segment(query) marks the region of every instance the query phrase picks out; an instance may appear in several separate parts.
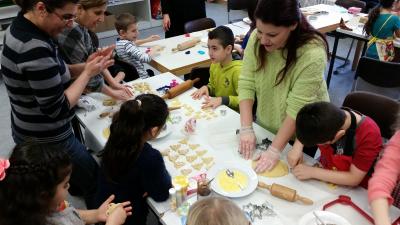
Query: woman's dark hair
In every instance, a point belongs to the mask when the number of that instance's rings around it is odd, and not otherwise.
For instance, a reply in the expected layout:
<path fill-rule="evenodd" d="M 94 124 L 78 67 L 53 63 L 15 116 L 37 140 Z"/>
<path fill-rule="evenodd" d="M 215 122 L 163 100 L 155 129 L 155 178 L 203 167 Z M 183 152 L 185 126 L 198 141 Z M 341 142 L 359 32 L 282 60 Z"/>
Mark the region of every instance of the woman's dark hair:
<path fill-rule="evenodd" d="M 47 216 L 51 213 L 50 207 L 56 192 L 56 187 L 71 173 L 72 169 L 70 158 L 64 150 L 48 144 L 40 144 L 33 142 L 27 142 L 16 146 L 13 150 L 9 160 L 11 165 L 6 171 L 6 176 L 4 180 L 0 181 L 0 225 L 29 225 L 33 224 L 38 225 L 47 225 L 49 221 L 46 221 Z"/>
<path fill-rule="evenodd" d="M 78 0 L 13 0 L 15 4 L 19 6 L 21 9 L 22 13 L 25 13 L 33 9 L 35 5 L 39 2 L 43 2 L 45 5 L 48 12 L 52 12 L 56 9 L 63 8 L 66 4 L 71 3 L 76 4 L 80 1 Z"/>
<path fill-rule="evenodd" d="M 379 4 L 375 7 L 369 12 L 368 19 L 365 25 L 364 26 L 364 31 L 367 33 L 365 34 L 371 35 L 372 33 L 373 25 L 376 21 L 380 14 L 380 12 L 382 8 L 390 10 L 395 0 L 380 0 L 380 4 Z"/>
<path fill-rule="evenodd" d="M 140 154 L 145 141 L 144 136 L 149 132 L 151 128 L 156 127 L 162 128 L 165 124 L 169 113 L 167 105 L 161 97 L 151 94 L 138 95 L 134 100 L 130 100 L 122 104 L 119 112 L 114 115 L 110 129 L 110 135 L 103 152 L 102 157 L 102 164 L 106 177 L 111 181 L 118 182 L 120 176 L 125 174 L 132 166 Z"/>
<path fill-rule="evenodd" d="M 344 124 L 346 117 L 346 115 L 344 111 L 333 104 L 328 102 L 316 102 L 309 104 L 305 105 L 298 113 L 296 119 L 296 135 L 298 139 L 301 143 L 307 147 L 312 146 L 330 141 L 334 139 L 336 134 L 341 128 Z"/>
<path fill-rule="evenodd" d="M 279 26 L 288 27 L 298 23 L 297 27 L 291 33 L 284 48 L 287 50 L 286 63 L 284 68 L 279 73 L 275 85 L 278 85 L 282 82 L 290 68 L 294 65 L 297 59 L 297 50 L 304 45 L 308 43 L 312 40 L 323 42 L 328 55 L 328 44 L 324 35 L 312 27 L 301 12 L 299 8 L 298 0 L 259 0 L 259 1 L 254 14 L 255 19 L 259 20 L 266 24 L 271 24 L 275 26 Z M 256 71 L 264 69 L 266 63 L 265 60 L 268 53 L 262 45 L 259 45 L 259 49 L 255 48 L 255 53 L 258 58 L 258 65 Z M 259 39 L 255 45 L 256 47 L 259 42 Z"/>
<path fill-rule="evenodd" d="M 256 21 L 254 15 L 255 10 L 257 6 L 258 0 L 248 0 L 247 5 L 248 16 L 251 22 L 250 27 L 250 31 L 253 31 L 256 27 Z"/>

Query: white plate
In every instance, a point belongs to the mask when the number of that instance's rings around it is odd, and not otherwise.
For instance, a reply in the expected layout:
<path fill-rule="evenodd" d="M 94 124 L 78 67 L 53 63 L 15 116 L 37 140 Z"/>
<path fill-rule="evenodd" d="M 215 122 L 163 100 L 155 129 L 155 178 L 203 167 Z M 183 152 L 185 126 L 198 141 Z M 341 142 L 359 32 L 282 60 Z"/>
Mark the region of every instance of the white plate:
<path fill-rule="evenodd" d="M 326 224 L 345 225 L 352 225 L 344 218 L 334 213 L 327 211 L 315 211 L 305 214 L 300 220 L 299 225 L 315 225 L 317 224 L 315 216 L 314 217 L 313 212 L 315 212 L 320 219 Z"/>
<path fill-rule="evenodd" d="M 165 124 L 166 128 L 165 130 L 164 128 L 156 138 L 157 139 L 163 138 L 164 137 L 168 135 L 172 132 L 172 123 L 168 122 Z"/>
<path fill-rule="evenodd" d="M 219 163 L 215 165 L 209 170 L 208 175 L 210 177 L 216 177 L 220 171 L 225 171 L 226 169 L 237 170 L 241 171 L 242 172 L 247 175 L 248 179 L 248 185 L 242 190 L 238 192 L 227 192 L 220 188 L 218 183 L 217 180 L 211 183 L 211 188 L 217 193 L 226 197 L 231 197 L 233 198 L 246 196 L 252 193 L 257 187 L 258 183 L 258 179 L 257 175 L 251 167 L 246 165 L 243 165 L 235 163 L 225 162 L 227 163 Z"/>
<path fill-rule="evenodd" d="M 242 21 L 249 25 L 251 25 L 251 21 L 252 22 L 249 17 L 246 17 L 242 19 Z"/>

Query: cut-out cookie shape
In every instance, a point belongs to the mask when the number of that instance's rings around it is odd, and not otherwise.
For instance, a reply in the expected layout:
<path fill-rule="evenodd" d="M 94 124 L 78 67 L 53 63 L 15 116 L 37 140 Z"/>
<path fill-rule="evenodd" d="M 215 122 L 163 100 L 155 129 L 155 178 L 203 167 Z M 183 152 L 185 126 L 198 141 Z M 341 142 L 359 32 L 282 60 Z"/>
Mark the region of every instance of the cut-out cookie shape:
<path fill-rule="evenodd" d="M 190 174 L 192 171 L 192 169 L 183 169 L 179 172 L 181 172 L 181 174 L 186 176 Z"/>
<path fill-rule="evenodd" d="M 196 154 L 200 157 L 207 153 L 207 150 L 200 150 L 196 151 Z"/>
<path fill-rule="evenodd" d="M 196 164 L 192 164 L 192 167 L 197 170 L 200 170 L 202 168 L 203 164 L 204 163 L 194 163 Z"/>
<path fill-rule="evenodd" d="M 197 155 L 188 155 L 187 154 L 186 159 L 188 162 L 192 162 L 197 159 Z"/>

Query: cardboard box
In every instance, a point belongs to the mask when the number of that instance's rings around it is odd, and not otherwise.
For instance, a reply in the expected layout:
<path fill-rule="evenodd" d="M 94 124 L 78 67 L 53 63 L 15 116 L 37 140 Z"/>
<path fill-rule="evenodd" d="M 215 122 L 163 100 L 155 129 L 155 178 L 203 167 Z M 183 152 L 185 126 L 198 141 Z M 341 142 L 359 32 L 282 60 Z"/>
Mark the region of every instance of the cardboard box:
<path fill-rule="evenodd" d="M 111 30 L 115 30 L 115 28 L 114 24 L 116 20 L 115 16 L 113 15 L 108 15 L 107 17 L 106 15 L 103 23 L 99 23 L 94 31 L 97 33 L 98 32 L 102 32 Z"/>

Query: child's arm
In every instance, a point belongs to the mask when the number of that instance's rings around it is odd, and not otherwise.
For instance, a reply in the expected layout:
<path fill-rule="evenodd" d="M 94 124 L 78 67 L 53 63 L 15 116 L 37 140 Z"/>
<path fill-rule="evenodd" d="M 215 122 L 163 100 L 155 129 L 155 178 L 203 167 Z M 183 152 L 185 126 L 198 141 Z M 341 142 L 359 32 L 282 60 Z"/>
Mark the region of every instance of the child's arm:
<path fill-rule="evenodd" d="M 124 223 L 127 216 L 132 214 L 131 212 L 132 208 L 129 201 L 121 203 L 117 208 L 112 211 L 110 215 L 107 215 L 107 212 L 109 204 L 111 204 L 115 197 L 116 196 L 112 195 L 97 209 L 89 210 L 77 210 L 82 220 L 87 224 L 94 224 L 100 222 L 106 222 L 106 224 L 111 225 L 119 225 Z"/>
<path fill-rule="evenodd" d="M 291 150 L 288 153 L 287 157 L 287 161 L 289 165 L 290 169 L 294 167 L 303 161 L 303 144 L 296 138 Z"/>
<path fill-rule="evenodd" d="M 387 199 L 388 198 L 379 198 L 372 201 L 371 204 L 373 214 L 375 225 L 391 225 L 391 221 L 388 211 L 389 213 L 389 203 Z"/>
<path fill-rule="evenodd" d="M 140 51 L 140 49 L 132 43 L 130 43 L 125 46 L 125 51 L 128 55 L 136 60 L 140 61 L 142 63 L 148 63 L 152 60 L 151 56 L 152 58 L 151 54 L 148 54 L 144 52 Z"/>
<path fill-rule="evenodd" d="M 320 168 L 318 167 L 314 167 L 304 164 L 298 164 L 292 171 L 296 178 L 300 180 L 315 179 L 341 185 L 351 186 L 355 186 L 359 185 L 367 173 L 359 169 L 353 164 L 350 167 L 350 171 L 338 171 Z"/>
<path fill-rule="evenodd" d="M 138 45 L 138 46 L 143 44 L 146 43 L 158 40 L 160 39 L 160 36 L 158 35 L 152 35 L 144 39 L 139 39 L 135 41 L 135 44 Z"/>

